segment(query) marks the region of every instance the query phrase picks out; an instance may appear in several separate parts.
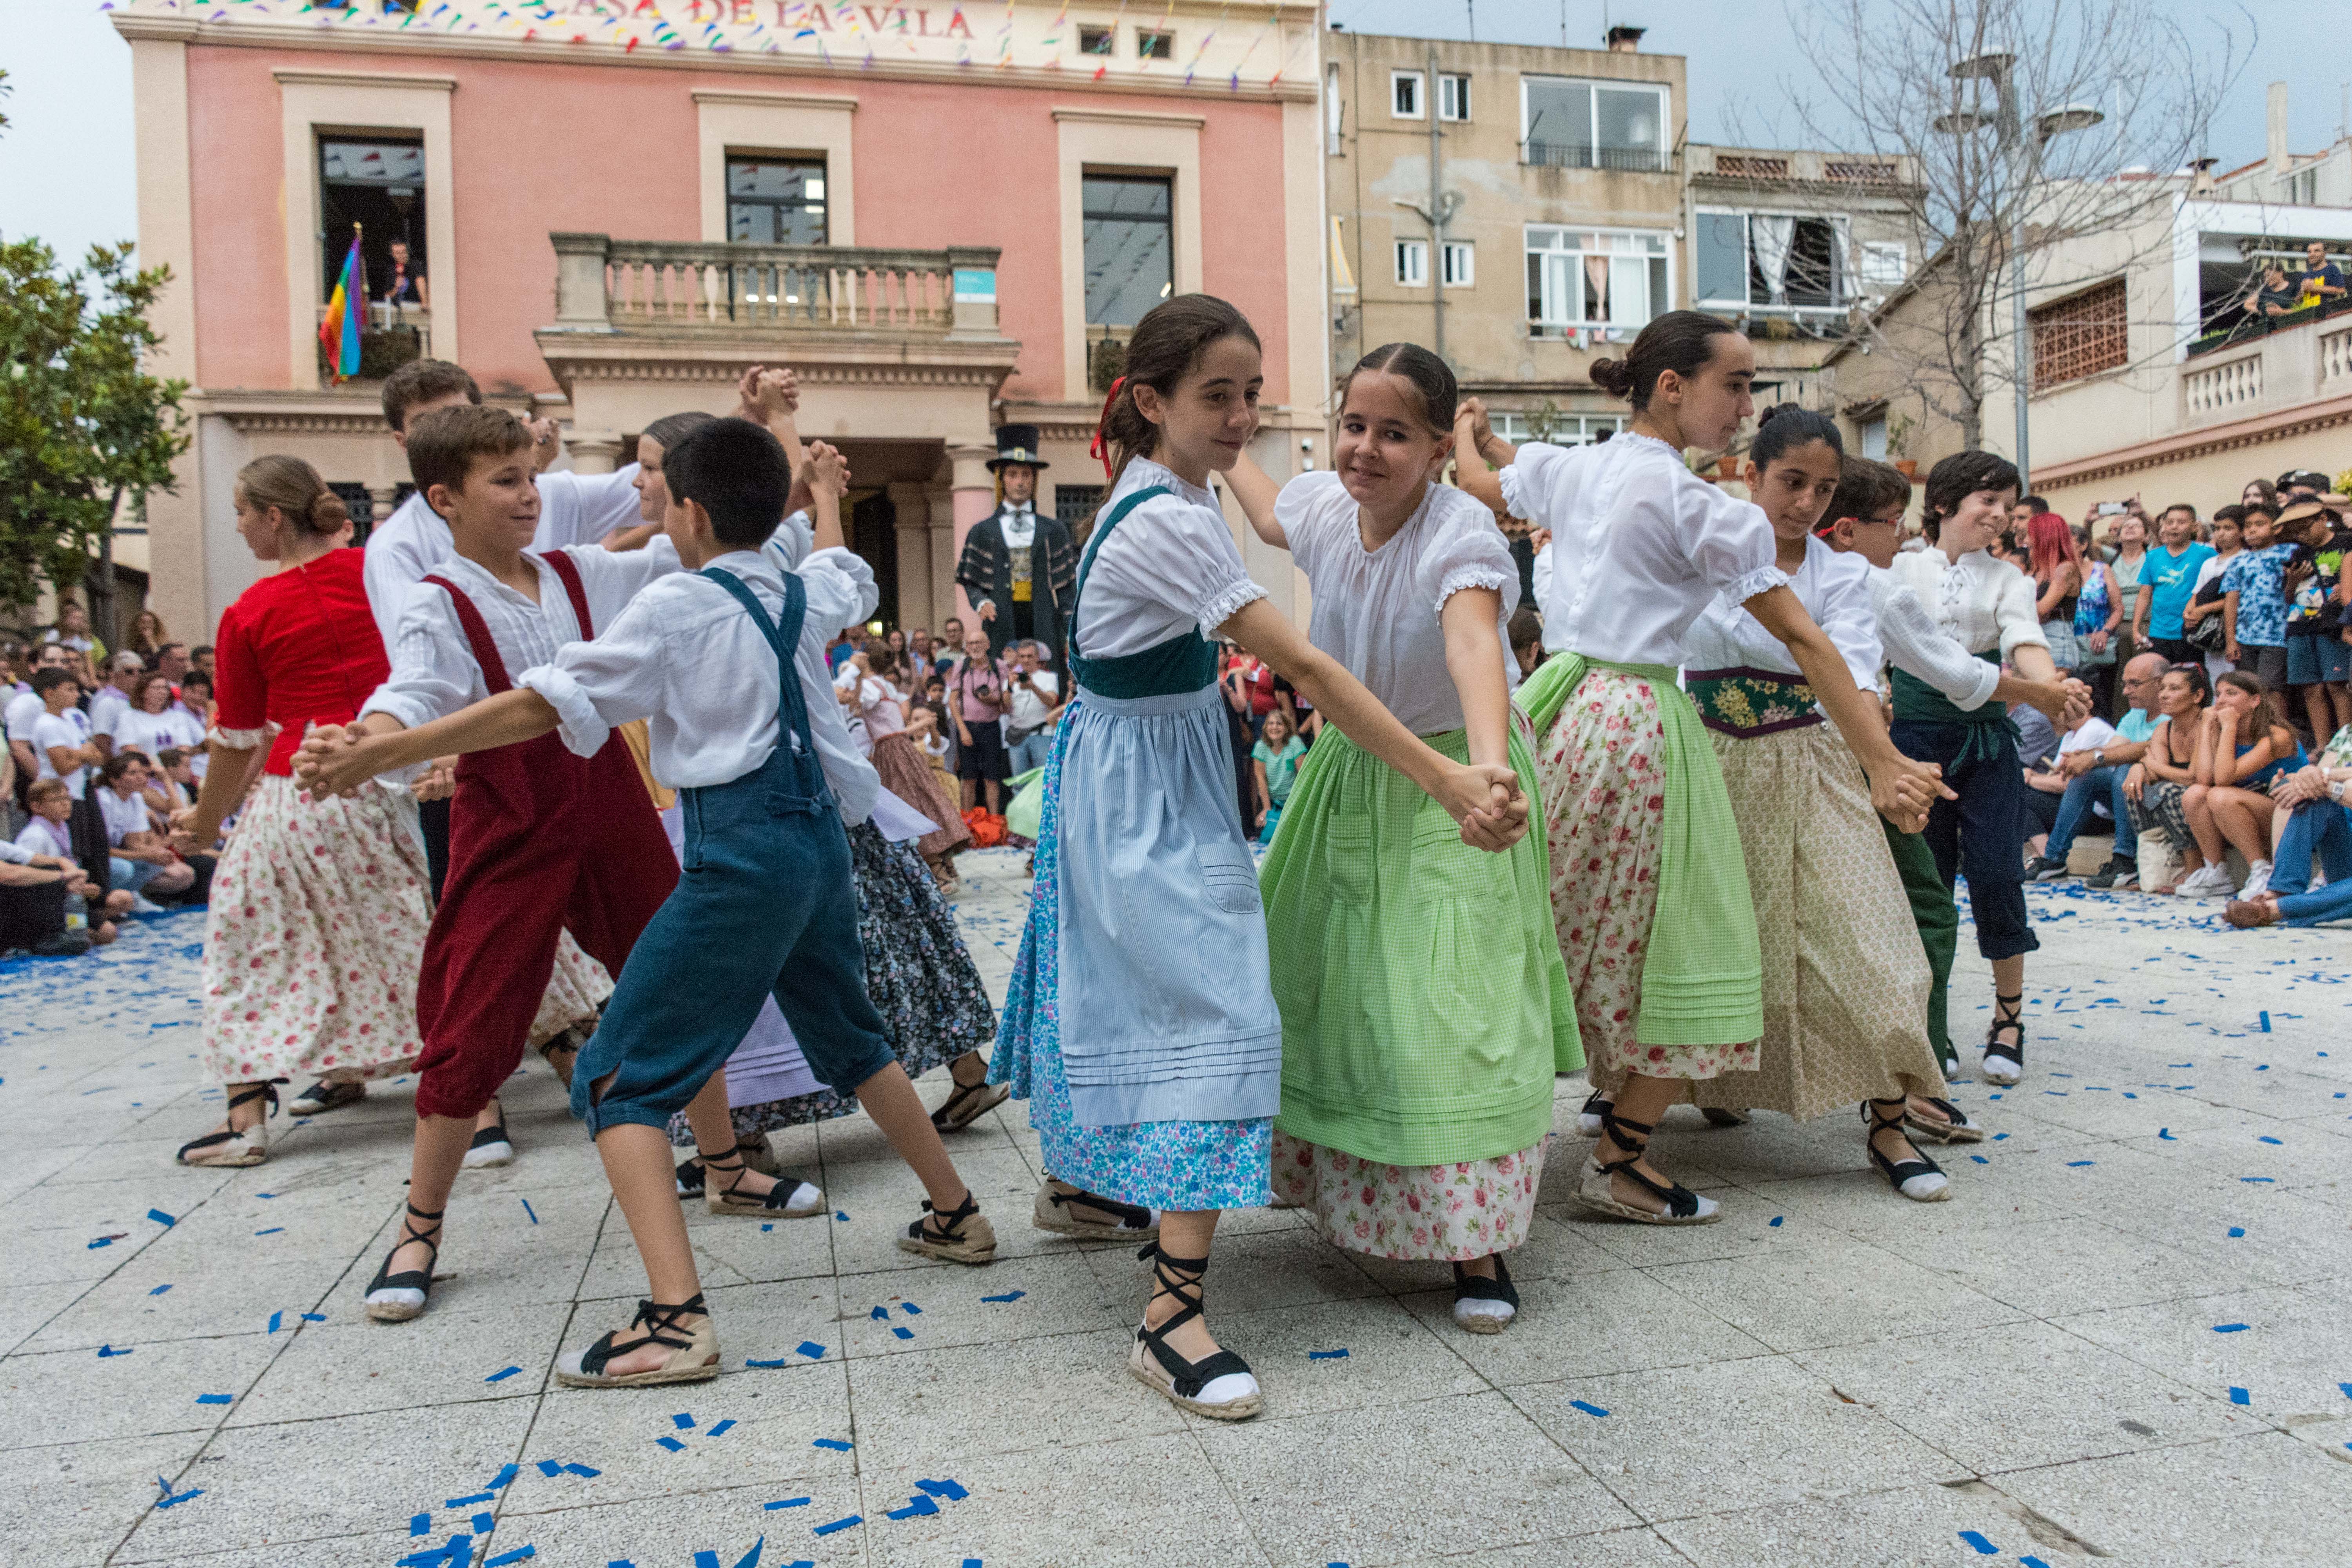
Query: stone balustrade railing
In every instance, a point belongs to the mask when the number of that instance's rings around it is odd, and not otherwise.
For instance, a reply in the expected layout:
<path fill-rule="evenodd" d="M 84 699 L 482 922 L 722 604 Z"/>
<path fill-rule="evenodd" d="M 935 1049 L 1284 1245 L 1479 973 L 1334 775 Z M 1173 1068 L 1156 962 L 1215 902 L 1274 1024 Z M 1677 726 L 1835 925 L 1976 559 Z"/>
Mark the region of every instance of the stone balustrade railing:
<path fill-rule="evenodd" d="M 1001 252 L 993 247 L 929 250 L 625 240 L 596 234 L 556 233 L 550 236 L 558 258 L 556 329 L 580 331 L 723 332 L 730 334 L 880 333 L 915 336 L 994 335 L 997 326 L 995 269 Z"/>

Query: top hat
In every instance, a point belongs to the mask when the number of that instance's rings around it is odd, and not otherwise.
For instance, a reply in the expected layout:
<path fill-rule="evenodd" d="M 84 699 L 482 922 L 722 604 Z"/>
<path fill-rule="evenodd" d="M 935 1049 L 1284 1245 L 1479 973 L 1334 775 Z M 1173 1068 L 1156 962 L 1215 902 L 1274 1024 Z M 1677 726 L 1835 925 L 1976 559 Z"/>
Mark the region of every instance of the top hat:
<path fill-rule="evenodd" d="M 992 472 L 1008 464 L 1017 464 L 1042 469 L 1049 465 L 1039 454 L 1040 432 L 1037 426 L 1024 424 L 1009 424 L 998 427 L 995 432 L 998 447 L 998 456 L 985 465 Z"/>

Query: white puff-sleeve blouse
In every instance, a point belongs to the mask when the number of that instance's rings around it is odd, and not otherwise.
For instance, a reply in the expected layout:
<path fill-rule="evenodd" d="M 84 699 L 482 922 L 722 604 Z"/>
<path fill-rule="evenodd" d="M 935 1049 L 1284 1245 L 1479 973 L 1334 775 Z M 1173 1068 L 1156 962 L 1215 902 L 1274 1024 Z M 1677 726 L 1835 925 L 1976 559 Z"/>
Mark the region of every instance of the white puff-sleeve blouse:
<path fill-rule="evenodd" d="M 2002 659 L 2010 658 L 2017 646 L 2048 646 L 2035 613 L 2036 588 L 2032 578 L 1979 549 L 1952 560 L 1933 545 L 1915 552 L 1898 554 L 1891 569 L 1900 583 L 1913 590 L 1944 632 L 1972 655 L 1998 648 Z"/>
<path fill-rule="evenodd" d="M 1366 550 L 1360 529 L 1360 507 L 1334 472 L 1301 474 L 1283 486 L 1275 510 L 1294 557 L 1309 580 L 1313 602 L 1308 639 L 1362 682 L 1408 728 L 1423 736 L 1459 729 L 1465 721 L 1449 668 L 1440 615 L 1446 601 L 1465 588 L 1496 589 L 1501 595 L 1496 637 L 1507 679 L 1516 684 L 1517 662 L 1509 654 L 1505 626 L 1518 599 L 1518 575 L 1507 544 L 1486 506 L 1459 489 L 1433 483 L 1402 529 L 1375 551 Z"/>
<path fill-rule="evenodd" d="M 1880 687 L 1884 653 L 1871 593 L 1869 566 L 1860 555 L 1837 552 L 1817 538 L 1808 539 L 1806 558 L 1788 582 L 1807 612 L 1834 644 L 1858 688 L 1870 691 Z M 1791 675 L 1802 673 L 1786 647 L 1745 609 L 1719 595 L 1686 633 L 1687 666 L 1696 671 L 1748 666 Z"/>
<path fill-rule="evenodd" d="M 1761 510 L 1697 478 L 1666 442 L 1628 431 L 1597 446 L 1568 447 L 1528 442 L 1497 477 L 1510 514 L 1552 530 L 1550 581 L 1541 604 L 1547 649 L 1621 662 L 1675 665 L 1684 662 L 1683 635 L 1719 594 L 1737 604 L 1789 581 L 1775 564 L 1775 537 Z"/>
<path fill-rule="evenodd" d="M 1166 491 L 1138 503 L 1103 543 L 1080 587 L 1075 647 L 1085 658 L 1096 659 L 1133 656 L 1193 629 L 1205 639 L 1241 609 L 1266 593 L 1249 578 L 1237 543 L 1212 490 L 1188 482 L 1159 463 L 1139 457 L 1128 462 L 1101 514 L 1136 490 L 1155 488 Z"/>

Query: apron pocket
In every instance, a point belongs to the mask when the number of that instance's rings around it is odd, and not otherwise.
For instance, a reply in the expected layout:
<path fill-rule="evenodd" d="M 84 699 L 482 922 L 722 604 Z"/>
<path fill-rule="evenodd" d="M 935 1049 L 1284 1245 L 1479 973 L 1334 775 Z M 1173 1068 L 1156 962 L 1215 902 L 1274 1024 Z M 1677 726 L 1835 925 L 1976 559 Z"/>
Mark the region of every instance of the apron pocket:
<path fill-rule="evenodd" d="M 1196 845 L 1194 854 L 1204 890 L 1212 903 L 1222 911 L 1239 914 L 1258 911 L 1262 907 L 1258 878 L 1254 860 L 1246 849 L 1235 845 Z"/>

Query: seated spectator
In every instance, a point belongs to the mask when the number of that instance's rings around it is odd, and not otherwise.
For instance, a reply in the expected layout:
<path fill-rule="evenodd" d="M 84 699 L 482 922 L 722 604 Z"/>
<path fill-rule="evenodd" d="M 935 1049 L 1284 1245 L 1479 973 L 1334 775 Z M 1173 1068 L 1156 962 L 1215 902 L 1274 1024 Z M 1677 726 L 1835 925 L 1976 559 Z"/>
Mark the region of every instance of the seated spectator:
<path fill-rule="evenodd" d="M 2280 514 L 2281 539 L 2293 547 L 2282 575 L 2289 602 L 2285 627 L 2288 688 L 2300 693 L 2314 748 L 2325 748 L 2338 729 L 2352 722 L 2352 647 L 2344 641 L 2343 608 L 2352 595 L 2352 528 L 2346 527 L 2344 511 L 2352 502 L 2332 496 L 2294 504 Z"/>
<path fill-rule="evenodd" d="M 1268 713 L 1261 739 L 1253 745 L 1252 754 L 1256 808 L 1252 818 L 1260 844 L 1271 844 L 1307 748 L 1296 734 L 1287 715 L 1277 710 Z"/>
<path fill-rule="evenodd" d="M 2352 797 L 2352 725 L 2339 729 L 2316 763 L 2274 782 L 2271 797 L 2278 814 L 2275 862 L 2268 888 L 2258 896 L 2230 903 L 2223 913 L 2232 926 L 2253 927 L 2280 923 L 2300 926 L 2352 919 L 2352 811 L 2344 804 Z M 2310 888 L 2312 858 L 2317 855 L 2327 884 L 2317 890 Z"/>
<path fill-rule="evenodd" d="M 2053 864 L 2045 844 L 2060 818 L 2072 775 L 2067 763 L 2070 756 L 2094 757 L 2116 740 L 2116 731 L 2103 720 L 2087 713 L 2060 738 L 2054 752 L 2025 762 L 2025 821 L 2021 825 L 2028 851 L 2030 879 L 2049 880 L 2064 874 L 2065 861 L 2063 853 L 2054 859 L 2055 871 L 2044 870 Z"/>
<path fill-rule="evenodd" d="M 2199 781 L 2185 793 L 2184 810 L 2206 866 L 2204 873 L 2180 883 L 2179 891 L 2196 896 L 2225 896 L 2234 890 L 2247 898 L 2258 897 L 2267 884 L 2272 867 L 2270 785 L 2281 774 L 2301 770 L 2308 762 L 2292 729 L 2286 724 L 2280 698 L 2258 677 L 2244 670 L 2222 676 L 2200 731 L 2196 765 Z M 2245 888 L 2233 890 L 2224 863 L 2224 846 L 2236 848 L 2250 865 Z"/>
<path fill-rule="evenodd" d="M 171 852 L 163 830 L 152 818 L 145 792 L 150 772 L 147 759 L 140 752 L 125 751 L 110 759 L 100 771 L 98 796 L 107 832 L 110 863 L 110 888 L 133 894 L 132 912 L 142 914 L 162 913 L 162 907 L 147 898 L 147 891 L 168 897 L 186 891 L 194 882 L 194 868 Z"/>
<path fill-rule="evenodd" d="M 190 649 L 189 656 L 192 671 L 201 673 L 209 684 L 215 677 L 215 647 L 211 645 L 199 645 Z"/>
<path fill-rule="evenodd" d="M 111 733 L 116 752 L 135 751 L 152 758 L 167 747 L 189 752 L 204 746 L 205 735 L 205 721 L 191 711 L 175 697 L 172 681 L 160 669 L 142 673 L 131 689 L 129 707 L 113 719 Z"/>
<path fill-rule="evenodd" d="M 148 668 L 162 673 L 175 688 L 192 667 L 185 644 L 177 642 L 166 642 L 158 647 L 149 660 Z"/>
<path fill-rule="evenodd" d="M 92 737 L 100 742 L 108 754 L 117 748 L 114 732 L 121 717 L 130 710 L 133 691 L 145 672 L 145 662 L 136 654 L 122 651 L 106 660 L 103 680 L 89 695 L 87 710 Z"/>
<path fill-rule="evenodd" d="M 88 612 L 80 604 L 68 599 L 58 606 L 57 623 L 44 634 L 43 642 L 62 646 L 80 657 L 82 676 L 94 686 L 96 666 L 106 658 L 108 650 L 93 635 Z"/>
<path fill-rule="evenodd" d="M 214 679 L 208 672 L 192 667 L 181 681 L 175 704 L 195 721 L 203 742 L 189 751 L 190 763 L 194 778 L 201 782 L 205 775 L 209 756 L 209 736 L 213 714 Z"/>
<path fill-rule="evenodd" d="M 2146 889 L 2155 894 L 2172 894 L 2210 868 L 2189 826 L 2185 806 L 2188 791 L 2196 786 L 2198 748 L 2211 692 L 2210 680 L 2201 664 L 2181 663 L 2169 666 L 2160 678 L 2158 691 L 2158 720 L 2139 762 L 2130 768 L 2125 784 L 2128 817 L 2137 839 L 2159 830 L 2181 858 L 2181 874 L 2176 881 Z"/>
<path fill-rule="evenodd" d="M 73 804 L 71 818 L 75 854 L 92 880 L 102 880 L 106 871 L 104 832 L 89 782 L 106 756 L 92 736 L 90 721 L 77 704 L 81 689 L 79 679 L 69 670 L 48 668 L 37 674 L 33 684 L 45 707 L 34 722 L 32 747 L 37 755 L 37 777 L 62 781 Z"/>
<path fill-rule="evenodd" d="M 2051 881 L 2064 878 L 2074 840 L 2092 816 L 2105 816 L 2114 825 L 2115 848 L 2104 870 L 2086 879 L 2087 887 L 2127 889 L 2138 886 L 2136 837 L 2124 788 L 2131 767 L 2141 760 L 2155 731 L 2158 688 L 2166 667 L 2160 656 L 2147 652 L 2135 657 L 2122 673 L 2127 710 L 2122 721 L 2100 739 L 2083 744 L 2078 738 L 2105 726 L 2095 720 L 2070 733 L 2060 745 L 2057 773 L 2063 793 L 2049 826 L 2046 843 L 2028 869 L 2030 880 Z M 2028 785 L 2042 790 L 2029 773 Z M 2030 806 L 2047 795 L 2028 797 Z"/>
<path fill-rule="evenodd" d="M 175 748 L 164 748 L 156 754 L 146 793 L 152 821 L 167 827 L 174 813 L 194 805 L 201 785 L 193 773 L 191 754 Z M 194 871 L 194 880 L 181 901 L 185 905 L 206 903 L 218 857 L 215 851 L 203 850 L 187 853 L 183 857 Z"/>
<path fill-rule="evenodd" d="M 0 858 L 14 867 L 55 873 L 62 886 L 58 896 L 59 922 L 56 930 L 63 931 L 63 896 L 78 893 L 87 903 L 89 939 L 100 945 L 112 941 L 116 933 L 114 921 L 130 912 L 133 901 L 131 893 L 101 890 L 87 875 L 73 853 L 70 821 L 75 803 L 60 780 L 46 779 L 35 783 L 27 792 L 32 817 Z M 47 877 L 21 885 L 46 885 Z"/>
<path fill-rule="evenodd" d="M 131 631 L 124 643 L 124 650 L 141 655 L 142 658 L 152 660 L 156 651 L 169 640 L 169 634 L 160 616 L 152 610 L 142 610 L 134 618 Z"/>

